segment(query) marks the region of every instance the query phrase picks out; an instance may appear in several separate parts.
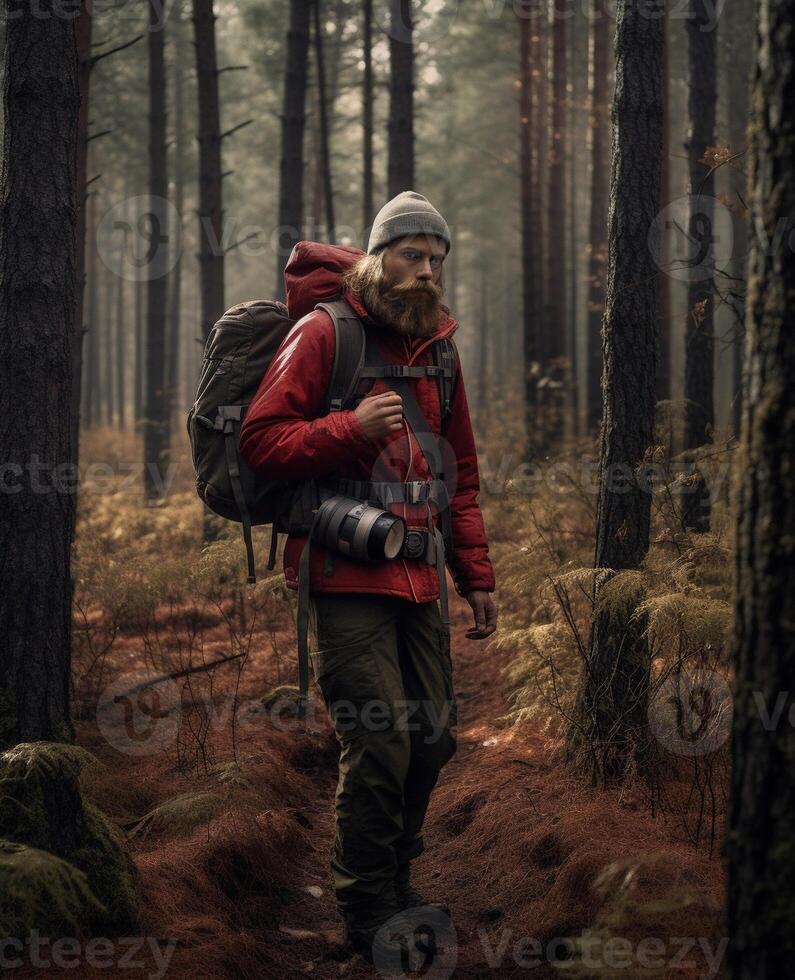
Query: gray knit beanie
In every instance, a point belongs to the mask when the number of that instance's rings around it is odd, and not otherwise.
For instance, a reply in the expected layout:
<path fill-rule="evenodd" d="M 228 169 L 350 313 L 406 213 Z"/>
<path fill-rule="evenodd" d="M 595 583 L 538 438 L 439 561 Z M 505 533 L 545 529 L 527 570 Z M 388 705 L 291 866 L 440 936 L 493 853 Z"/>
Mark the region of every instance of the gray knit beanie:
<path fill-rule="evenodd" d="M 424 196 L 413 191 L 404 191 L 385 204 L 376 216 L 369 239 L 367 253 L 371 254 L 398 238 L 423 234 L 437 236 L 445 241 L 448 253 L 451 245 L 450 229 L 443 217 Z"/>

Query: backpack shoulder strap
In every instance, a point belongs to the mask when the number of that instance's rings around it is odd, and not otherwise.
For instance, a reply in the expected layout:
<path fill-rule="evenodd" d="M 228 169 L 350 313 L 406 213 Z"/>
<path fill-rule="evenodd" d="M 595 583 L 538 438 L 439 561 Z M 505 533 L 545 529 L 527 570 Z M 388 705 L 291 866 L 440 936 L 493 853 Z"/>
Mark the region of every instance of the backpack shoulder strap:
<path fill-rule="evenodd" d="M 440 404 L 442 421 L 450 415 L 452 396 L 457 376 L 457 360 L 454 345 L 448 337 L 435 341 L 432 345 L 434 363 L 440 368 L 438 376 Z"/>
<path fill-rule="evenodd" d="M 326 412 L 342 410 L 350 398 L 357 384 L 364 361 L 365 347 L 365 332 L 361 319 L 345 300 L 337 300 L 332 302 L 317 304 L 315 309 L 321 309 L 331 317 L 335 331 L 335 353 L 330 384 L 326 400 Z"/>

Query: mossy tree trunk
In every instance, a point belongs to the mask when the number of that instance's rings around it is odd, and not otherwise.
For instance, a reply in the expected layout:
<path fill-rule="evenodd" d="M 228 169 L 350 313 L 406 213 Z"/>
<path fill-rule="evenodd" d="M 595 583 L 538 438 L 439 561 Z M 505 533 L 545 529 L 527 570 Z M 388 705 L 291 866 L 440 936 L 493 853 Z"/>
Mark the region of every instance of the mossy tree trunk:
<path fill-rule="evenodd" d="M 752 239 L 746 312 L 746 361 L 748 377 L 742 416 L 736 568 L 735 664 L 736 678 L 729 847 L 728 934 L 731 939 L 726 976 L 733 980 L 771 980 L 789 975 L 795 954 L 793 891 L 795 880 L 795 846 L 792 839 L 792 816 L 795 811 L 795 729 L 790 721 L 795 678 L 795 630 L 793 626 L 793 596 L 795 592 L 795 469 L 791 453 L 795 440 L 795 338 L 791 323 L 795 300 L 795 256 L 791 247 L 769 248 L 779 222 L 786 221 L 790 234 L 795 213 L 795 58 L 792 47 L 795 0 L 760 0 L 757 10 L 757 32 L 752 94 L 750 182 L 752 207 L 758 237 Z M 765 727 L 757 700 L 762 696 L 767 712 L 773 715 L 783 693 L 787 697 L 779 722 Z"/>
<path fill-rule="evenodd" d="M 77 147 L 80 94 L 75 20 L 59 16 L 52 0 L 43 0 L 35 15 L 21 0 L 9 0 L 5 54 L 3 163 L 0 196 L 0 436 L 14 491 L 3 495 L 3 517 L 0 525 L 0 745 L 5 748 L 22 741 L 70 740 L 69 695 L 71 592 L 70 549 L 74 526 L 76 474 L 72 461 L 72 395 L 75 315 L 77 298 Z"/>
<path fill-rule="evenodd" d="M 654 441 L 657 305 L 657 270 L 655 249 L 648 236 L 659 208 L 663 108 L 661 83 L 662 21 L 645 15 L 631 0 L 619 0 L 617 11 L 616 52 L 616 87 L 612 112 L 613 132 L 610 205 L 608 220 L 608 274 L 602 336 L 604 368 L 599 490 L 597 516 L 595 567 L 610 570 L 605 575 L 639 567 L 649 547 L 651 496 L 642 478 L 636 474 Z M 619 591 L 619 596 L 600 610 L 599 597 L 590 636 L 586 667 L 571 735 L 571 748 L 584 756 L 595 780 L 606 782 L 621 778 L 635 755 L 635 748 L 643 743 L 648 687 L 648 654 L 642 636 L 642 626 L 632 615 L 640 596 Z"/>

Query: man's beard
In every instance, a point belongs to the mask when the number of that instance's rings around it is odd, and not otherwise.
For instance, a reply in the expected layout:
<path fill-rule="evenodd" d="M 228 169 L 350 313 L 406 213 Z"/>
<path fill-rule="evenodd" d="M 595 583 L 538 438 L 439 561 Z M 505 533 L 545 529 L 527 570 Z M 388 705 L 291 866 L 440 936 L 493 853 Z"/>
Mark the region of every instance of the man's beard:
<path fill-rule="evenodd" d="M 442 305 L 443 288 L 428 281 L 415 280 L 400 284 L 391 283 L 386 279 L 383 269 L 383 253 L 363 256 L 344 276 L 343 283 L 365 307 L 372 316 L 404 335 L 423 338 L 433 335 L 437 331 L 441 314 L 447 309 Z"/>

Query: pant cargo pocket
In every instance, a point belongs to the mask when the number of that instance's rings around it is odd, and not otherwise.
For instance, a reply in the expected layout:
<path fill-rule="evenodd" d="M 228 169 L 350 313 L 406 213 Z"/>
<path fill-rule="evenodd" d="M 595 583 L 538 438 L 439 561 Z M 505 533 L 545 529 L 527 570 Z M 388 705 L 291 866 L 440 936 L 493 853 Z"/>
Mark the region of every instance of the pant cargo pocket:
<path fill-rule="evenodd" d="M 310 658 L 316 682 L 321 691 L 339 740 L 344 741 L 372 732 L 384 731 L 393 724 L 393 710 L 384 693 L 381 674 L 370 644 L 351 644 L 312 652 Z"/>

